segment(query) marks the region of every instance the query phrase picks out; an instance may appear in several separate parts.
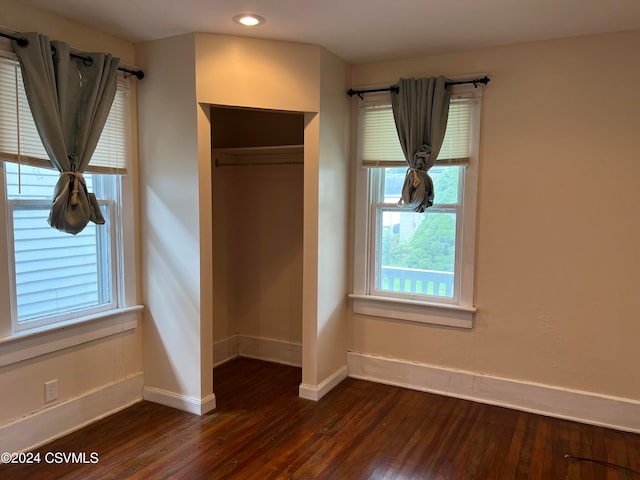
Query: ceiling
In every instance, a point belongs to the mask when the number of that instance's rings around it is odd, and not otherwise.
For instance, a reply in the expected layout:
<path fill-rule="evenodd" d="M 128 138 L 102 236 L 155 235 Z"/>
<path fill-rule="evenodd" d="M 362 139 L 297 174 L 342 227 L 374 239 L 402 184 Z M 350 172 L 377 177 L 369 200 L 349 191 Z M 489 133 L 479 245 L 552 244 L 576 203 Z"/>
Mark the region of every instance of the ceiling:
<path fill-rule="evenodd" d="M 135 43 L 192 32 L 206 32 L 308 43 L 320 45 L 351 63 L 359 63 L 566 37 L 598 33 L 640 29 L 640 0 L 118 0 L 98 1 L 76 0 L 16 0 L 22 3 L 47 10 Z M 234 15 L 247 12 L 255 13 L 268 19 L 265 24 L 252 29 L 235 24 L 231 19 Z"/>

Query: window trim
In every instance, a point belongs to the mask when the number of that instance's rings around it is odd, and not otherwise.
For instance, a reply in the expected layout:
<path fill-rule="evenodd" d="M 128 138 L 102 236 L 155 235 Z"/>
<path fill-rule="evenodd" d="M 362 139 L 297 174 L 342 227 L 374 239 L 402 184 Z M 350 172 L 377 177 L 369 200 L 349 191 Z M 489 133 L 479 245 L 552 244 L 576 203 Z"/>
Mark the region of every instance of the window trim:
<path fill-rule="evenodd" d="M 456 234 L 460 242 L 460 257 L 455 259 L 460 272 L 455 281 L 459 283 L 457 301 L 443 301 L 438 297 L 414 297 L 405 294 L 397 295 L 390 291 L 382 295 L 380 291 L 373 290 L 373 270 L 375 263 L 375 243 L 373 223 L 374 206 L 371 200 L 373 192 L 369 178 L 371 169 L 388 166 L 374 167 L 370 165 L 363 165 L 360 153 L 360 137 L 358 121 L 358 104 L 354 102 L 353 115 L 356 120 L 357 150 L 354 234 L 354 264 L 353 293 L 349 295 L 354 313 L 359 314 L 405 321 L 465 328 L 473 328 L 473 316 L 477 309 L 474 303 L 474 281 L 476 222 L 481 109 L 481 88 L 469 90 L 469 85 L 454 89 L 453 95 L 472 96 L 474 105 L 471 111 L 471 123 L 469 161 L 463 165 L 463 201 L 461 205 L 463 220 L 459 222 Z"/>
<path fill-rule="evenodd" d="M 353 303 L 353 313 L 416 323 L 438 325 L 471 329 L 473 325 L 473 317 L 478 308 L 458 305 L 429 302 L 393 297 L 382 297 L 373 295 L 359 294 L 348 294 Z"/>
<path fill-rule="evenodd" d="M 43 326 L 14 333 L 8 336 L 0 337 L 0 367 L 2 367 L 47 354 L 117 334 L 136 329 L 139 321 L 138 316 L 144 307 L 140 305 L 133 305 L 75 318 L 67 321 Z"/>
<path fill-rule="evenodd" d="M 8 255 L 0 255 L 0 301 L 0 340 L 0 367 L 2 367 L 97 340 L 137 329 L 144 306 L 137 302 L 137 270 L 135 256 L 135 229 L 133 208 L 122 209 L 122 202 L 134 202 L 133 179 L 130 174 L 116 179 L 121 185 L 115 208 L 119 211 L 121 224 L 117 226 L 118 241 L 122 248 L 116 248 L 116 258 L 122 276 L 116 279 L 120 284 L 117 291 L 119 307 L 97 313 L 80 312 L 76 317 L 68 320 L 20 331 L 13 331 L 11 321 L 9 306 L 11 299 Z M 1 221 L 8 213 L 5 182 L 0 180 L 0 250 L 8 251 L 7 221 Z M 0 176 L 4 177 L 4 162 L 0 162 Z"/>

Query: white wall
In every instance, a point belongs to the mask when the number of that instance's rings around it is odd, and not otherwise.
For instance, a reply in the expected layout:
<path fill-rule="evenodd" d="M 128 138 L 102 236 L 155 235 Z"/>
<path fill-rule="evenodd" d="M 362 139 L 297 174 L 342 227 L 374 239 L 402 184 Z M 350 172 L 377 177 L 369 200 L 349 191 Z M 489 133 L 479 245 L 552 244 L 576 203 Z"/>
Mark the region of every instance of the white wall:
<path fill-rule="evenodd" d="M 66 330 L 83 338 L 90 331 L 92 336 L 105 325 L 112 329 L 115 334 L 96 340 L 81 340 L 79 345 L 64 347 L 70 336 L 63 332 L 41 335 L 17 342 L 0 344 L 0 353 L 4 359 L 22 355 L 27 348 L 35 351 L 54 350 L 48 353 L 0 367 L 0 388 L 2 392 L 2 410 L 0 414 L 0 447 L 4 451 L 26 448 L 41 443 L 77 426 L 141 398 L 142 371 L 140 327 L 121 333 L 115 332 L 126 322 L 136 322 L 136 312 L 97 322 L 95 330 L 87 326 Z M 37 31 L 86 51 L 106 51 L 120 57 L 123 62 L 134 64 L 134 50 L 132 44 L 54 15 L 12 1 L 0 0 L 0 25 L 16 31 Z M 58 379 L 58 402 L 44 403 L 44 381 Z M 125 384 L 135 387 L 126 394 L 116 398 L 107 393 Z M 135 240 L 131 239 L 127 260 L 137 265 Z M 0 277 L 0 298 L 9 294 L 5 275 Z M 127 181 L 137 182 L 136 155 Z M 91 397 L 93 401 L 91 408 L 83 409 L 77 407 Z M 127 278 L 131 290 L 136 291 L 136 278 Z M 138 208 L 134 197 L 129 211 L 137 212 Z M 133 223 L 126 227 L 134 230 Z M 51 348 L 54 344 L 62 347 Z M 135 84 L 133 94 L 135 100 Z"/>
<path fill-rule="evenodd" d="M 622 398 L 640 401 L 640 371 L 638 361 L 640 287 L 640 189 L 636 186 L 640 175 L 637 144 L 640 103 L 636 99 L 640 65 L 634 60 L 640 48 L 640 32 L 632 32 L 576 38 L 353 66 L 353 86 L 392 84 L 400 77 L 486 73 L 492 79 L 485 91 L 482 114 L 475 301 L 478 308 L 472 331 L 435 327 L 352 314 L 349 329 L 349 347 L 352 351 L 428 364 L 439 367 Z"/>
<path fill-rule="evenodd" d="M 134 47 L 132 43 L 101 32 L 91 27 L 86 26 L 57 15 L 22 4 L 13 0 L 0 0 L 0 25 L 9 29 L 20 32 L 36 31 L 47 36 L 51 39 L 66 41 L 71 47 L 86 51 L 101 51 L 110 53 L 114 56 L 120 58 L 123 63 L 135 64 Z"/>
<path fill-rule="evenodd" d="M 347 85 L 347 66 L 341 59 L 324 50 L 321 56 L 320 160 L 320 170 L 317 214 L 318 218 L 318 322 L 317 326 L 318 348 L 317 354 L 319 364 L 318 377 L 321 382 L 345 367 L 346 363 L 347 331 L 345 319 L 348 318 L 346 293 L 351 289 L 347 282 L 348 258 L 348 241 L 349 143 L 349 103 L 346 95 Z"/>
<path fill-rule="evenodd" d="M 200 344 L 203 331 L 210 331 L 210 320 L 203 314 L 200 285 L 201 259 L 199 174 L 197 122 L 199 111 L 194 92 L 195 76 L 194 35 L 186 35 L 137 45 L 136 52 L 139 67 L 145 70 L 145 83 L 139 91 L 140 156 L 142 227 L 143 300 L 145 304 L 143 346 L 145 377 L 145 398 L 173 405 L 200 412 L 213 407 L 211 371 L 205 372 L 210 365 L 210 357 Z"/>
<path fill-rule="evenodd" d="M 196 34 L 197 100 L 202 104 L 237 106 L 299 112 L 317 112 L 319 108 L 320 66 L 319 61 L 320 47 L 294 43 L 209 34 Z"/>

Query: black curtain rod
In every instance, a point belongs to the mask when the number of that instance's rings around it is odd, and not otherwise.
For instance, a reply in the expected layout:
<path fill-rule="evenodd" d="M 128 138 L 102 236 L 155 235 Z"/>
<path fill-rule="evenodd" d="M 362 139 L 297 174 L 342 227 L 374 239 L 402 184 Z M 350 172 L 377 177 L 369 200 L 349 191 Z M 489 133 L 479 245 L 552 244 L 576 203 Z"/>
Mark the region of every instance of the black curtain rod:
<path fill-rule="evenodd" d="M 21 37 L 17 37 L 13 35 L 7 34 L 0 31 L 0 36 L 16 41 L 18 45 L 24 47 L 28 45 L 28 39 Z M 123 71 L 129 74 L 128 76 L 134 76 L 140 80 L 144 78 L 144 72 L 141 70 L 132 70 L 122 67 L 118 67 L 118 70 Z M 71 53 L 71 56 L 75 58 L 82 59 L 86 65 L 90 65 L 93 61 L 92 57 L 85 56 L 75 53 Z"/>
<path fill-rule="evenodd" d="M 362 94 L 369 93 L 387 91 L 398 91 L 399 87 L 396 85 L 392 85 L 392 86 L 380 88 L 373 89 L 359 90 L 349 89 L 346 94 L 350 96 L 356 95 L 361 96 Z M 465 84 L 473 84 L 476 89 L 479 84 L 488 84 L 490 80 L 489 77 L 485 76 L 484 77 L 470 80 L 446 82 L 445 85 L 446 86 Z"/>

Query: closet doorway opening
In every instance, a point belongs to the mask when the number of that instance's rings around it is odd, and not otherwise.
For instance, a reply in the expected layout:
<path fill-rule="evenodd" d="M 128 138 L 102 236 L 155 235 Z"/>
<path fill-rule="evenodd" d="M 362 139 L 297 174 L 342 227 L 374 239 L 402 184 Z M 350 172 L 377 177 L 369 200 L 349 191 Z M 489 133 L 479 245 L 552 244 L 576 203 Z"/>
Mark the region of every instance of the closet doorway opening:
<path fill-rule="evenodd" d="M 213 323 L 214 391 L 219 399 L 224 393 L 216 390 L 215 369 L 237 358 L 249 358 L 297 367 L 301 377 L 302 355 L 303 235 L 304 137 L 305 117 L 303 112 L 288 112 L 220 106 L 211 106 L 213 248 Z"/>

